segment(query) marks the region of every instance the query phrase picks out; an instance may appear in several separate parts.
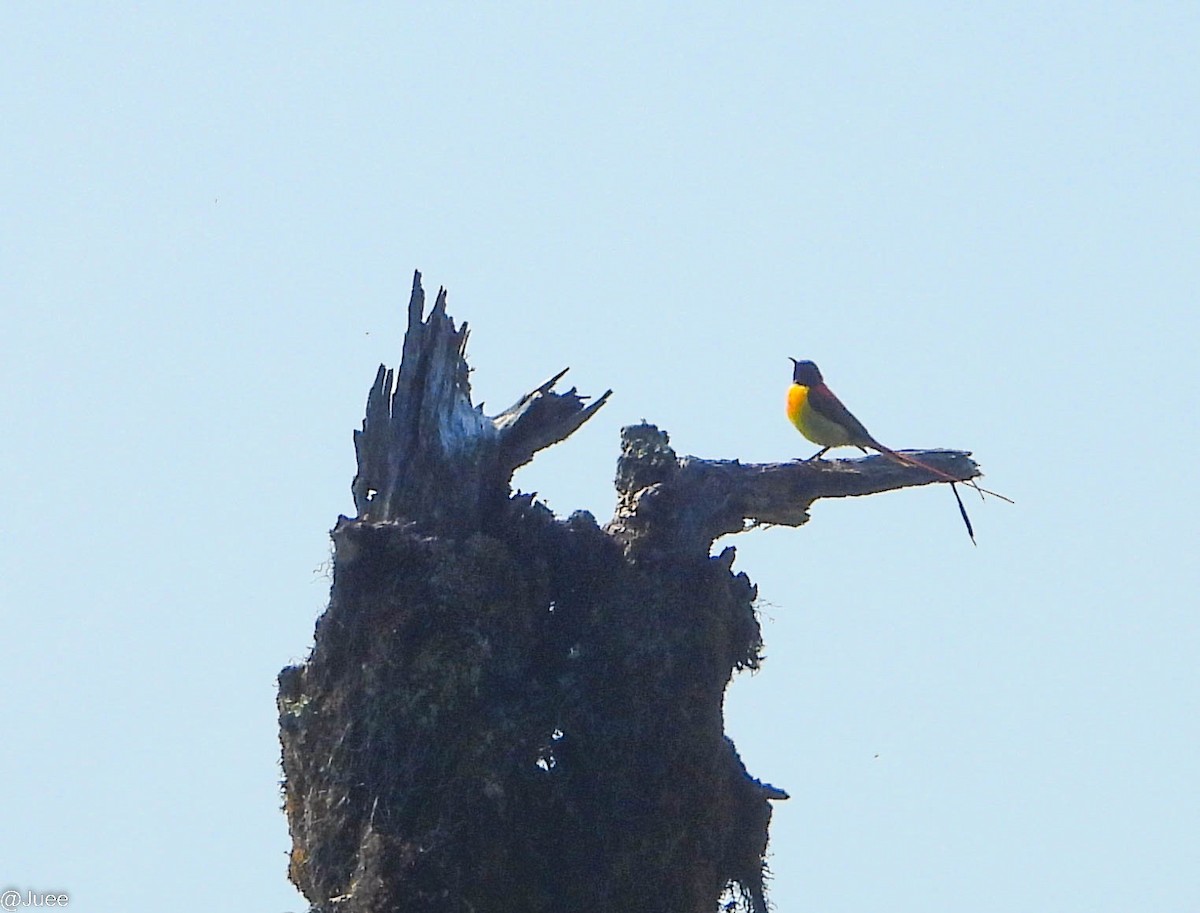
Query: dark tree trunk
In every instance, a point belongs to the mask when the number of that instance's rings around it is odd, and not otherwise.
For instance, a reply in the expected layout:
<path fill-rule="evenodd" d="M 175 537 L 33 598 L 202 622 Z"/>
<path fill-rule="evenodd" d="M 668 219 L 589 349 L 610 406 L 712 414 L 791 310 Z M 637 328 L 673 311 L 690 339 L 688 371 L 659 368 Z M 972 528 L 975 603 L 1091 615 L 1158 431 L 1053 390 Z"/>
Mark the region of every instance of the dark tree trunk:
<path fill-rule="evenodd" d="M 664 433 L 647 424 L 624 429 L 618 469 L 619 512 L 604 529 L 583 511 L 561 521 L 528 496 L 510 493 L 511 474 L 539 450 L 567 437 L 605 402 L 553 391 L 558 375 L 494 418 L 471 406 L 464 351 L 467 334 L 447 317 L 443 290 L 426 320 L 419 273 L 414 282 L 400 372 L 380 367 L 356 441 L 355 519 L 340 518 L 334 530 L 334 585 L 308 661 L 280 672 L 279 703 L 286 811 L 293 840 L 289 875 L 318 913 L 659 911 L 709 913 L 731 898 L 746 909 L 766 913 L 763 879 L 771 801 L 787 795 L 750 777 L 723 729 L 722 697 L 733 671 L 758 665 L 762 641 L 753 606 L 756 591 L 744 573 L 732 574 L 733 548 L 709 556 L 715 538 L 760 523 L 802 524 L 815 498 L 863 494 L 936 481 L 929 473 L 881 459 L 758 465 L 676 458 Z M 923 452 L 922 460 L 963 480 L 979 475 L 966 453 Z"/>

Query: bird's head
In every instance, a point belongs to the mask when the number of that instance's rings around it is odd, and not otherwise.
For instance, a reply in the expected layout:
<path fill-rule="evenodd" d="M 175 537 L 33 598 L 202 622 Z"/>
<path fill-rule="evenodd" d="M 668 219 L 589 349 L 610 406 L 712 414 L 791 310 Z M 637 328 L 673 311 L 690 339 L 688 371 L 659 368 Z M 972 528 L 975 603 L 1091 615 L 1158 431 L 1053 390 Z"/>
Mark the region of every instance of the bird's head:
<path fill-rule="evenodd" d="M 802 361 L 790 358 L 794 365 L 793 378 L 793 383 L 808 387 L 820 385 L 823 381 L 822 375 L 814 362 L 806 360 Z"/>

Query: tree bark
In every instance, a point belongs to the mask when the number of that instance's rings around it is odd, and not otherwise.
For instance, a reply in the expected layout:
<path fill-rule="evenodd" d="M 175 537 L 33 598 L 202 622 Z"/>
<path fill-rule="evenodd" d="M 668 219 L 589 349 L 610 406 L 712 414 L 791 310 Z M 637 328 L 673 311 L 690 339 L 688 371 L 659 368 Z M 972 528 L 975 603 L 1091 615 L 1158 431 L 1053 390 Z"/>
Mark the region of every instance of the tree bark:
<path fill-rule="evenodd" d="M 286 811 L 293 842 L 288 873 L 316 913 L 657 911 L 711 913 L 722 903 L 766 913 L 764 877 L 770 804 L 786 793 L 750 777 L 722 726 L 723 691 L 735 671 L 759 666 L 762 646 L 750 580 L 732 572 L 733 548 L 709 555 L 715 539 L 762 523 L 801 525 L 816 498 L 861 495 L 936 481 L 931 474 L 884 459 L 755 465 L 677 457 L 663 431 L 646 424 L 624 428 L 617 475 L 618 510 L 604 529 L 586 511 L 559 520 L 530 496 L 511 493 L 511 473 L 542 449 L 566 438 L 605 404 L 607 392 L 590 404 L 574 390 L 554 392 L 563 371 L 495 417 L 471 405 L 465 350 L 468 327 L 454 328 L 442 289 L 427 319 L 419 274 L 415 276 L 399 372 L 381 366 L 369 394 L 363 428 L 354 435 L 359 469 L 352 486 L 357 515 L 334 526 L 333 589 L 307 661 L 280 672 L 278 697 Z M 964 481 L 980 474 L 965 452 L 933 450 L 920 459 Z"/>

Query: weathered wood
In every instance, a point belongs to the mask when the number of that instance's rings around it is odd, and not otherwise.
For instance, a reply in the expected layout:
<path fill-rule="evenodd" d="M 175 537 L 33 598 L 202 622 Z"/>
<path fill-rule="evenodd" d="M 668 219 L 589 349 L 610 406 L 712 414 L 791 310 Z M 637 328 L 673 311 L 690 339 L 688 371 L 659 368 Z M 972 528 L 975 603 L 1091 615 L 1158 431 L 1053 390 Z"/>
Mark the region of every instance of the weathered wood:
<path fill-rule="evenodd" d="M 611 390 L 605 392 L 593 403 L 585 407 L 574 386 L 564 394 L 553 394 L 550 389 L 568 372 L 566 368 L 491 420 L 500 435 L 501 447 L 501 463 L 510 472 L 532 460 L 535 453 L 563 440 L 590 418 L 611 396 Z"/>
<path fill-rule="evenodd" d="M 471 404 L 468 366 L 464 355 L 469 329 L 465 322 L 458 329 L 446 312 L 446 290 L 441 288 L 428 318 L 423 319 L 425 296 L 418 271 L 414 276 L 401 364 L 395 371 L 381 364 L 368 396 L 363 427 L 353 435 L 359 469 L 351 486 L 358 519 L 374 521 L 406 518 L 440 531 L 478 529 L 484 512 L 506 496 L 513 470 L 530 461 L 536 452 L 562 440 L 584 423 L 609 399 L 610 390 L 588 406 L 573 386 L 566 394 L 552 391 L 566 369 L 493 418 Z"/>
<path fill-rule="evenodd" d="M 454 327 L 441 289 L 428 316 L 419 273 L 414 278 L 400 368 L 380 367 L 369 392 L 363 428 L 353 434 L 359 469 L 352 485 L 356 514 L 334 527 L 333 589 L 307 661 L 280 672 L 278 702 L 286 811 L 293 842 L 289 873 L 316 913 L 559 913 L 632 909 L 652 913 L 712 913 L 723 899 L 751 913 L 767 913 L 764 876 L 771 803 L 787 794 L 750 776 L 723 729 L 722 696 L 734 672 L 759 666 L 762 650 L 753 582 L 733 570 L 734 548 L 709 555 L 717 537 L 763 523 L 802 525 L 815 499 L 867 494 L 936 481 L 928 472 L 881 459 L 750 465 L 677 456 L 664 432 L 647 423 L 624 428 L 617 475 L 618 511 L 604 530 L 582 511 L 562 521 L 528 495 L 511 494 L 511 473 L 543 449 L 566 438 L 608 400 L 608 392 L 589 404 L 573 389 L 555 393 L 562 371 L 492 418 L 471 404 L 465 349 L 468 326 Z M 919 455 L 932 466 L 964 481 L 980 474 L 965 452 L 935 451 Z"/>
<path fill-rule="evenodd" d="M 704 553 L 718 537 L 765 525 L 799 526 L 809 521 L 809 508 L 817 499 L 859 496 L 946 481 L 916 466 L 906 466 L 879 454 L 851 460 L 821 460 L 758 464 L 677 456 L 669 444 L 668 435 L 653 425 L 644 423 L 622 429 L 622 451 L 617 474 L 618 503 L 616 514 L 607 530 L 633 548 Z M 982 474 L 968 452 L 948 450 L 911 451 L 922 462 L 964 483 Z"/>

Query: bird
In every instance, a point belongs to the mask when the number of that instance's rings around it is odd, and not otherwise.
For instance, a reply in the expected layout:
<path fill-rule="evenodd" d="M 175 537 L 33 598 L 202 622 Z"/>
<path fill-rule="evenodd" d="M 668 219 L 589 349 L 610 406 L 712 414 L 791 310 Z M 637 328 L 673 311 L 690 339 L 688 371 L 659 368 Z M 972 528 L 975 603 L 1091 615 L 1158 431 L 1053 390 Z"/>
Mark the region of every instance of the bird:
<path fill-rule="evenodd" d="M 823 448 L 808 460 L 817 460 L 834 447 L 853 446 L 865 452 L 870 448 L 906 463 L 907 459 L 878 442 L 865 427 L 845 406 L 826 384 L 818 366 L 812 361 L 790 358 L 794 365 L 792 383 L 787 392 L 787 417 L 805 438 Z"/>
<path fill-rule="evenodd" d="M 866 453 L 869 447 L 903 465 L 922 469 L 951 484 L 961 514 L 972 542 L 975 542 L 973 529 L 955 485 L 960 480 L 912 457 L 899 453 L 881 444 L 847 408 L 826 384 L 818 367 L 813 361 L 790 358 L 794 365 L 792 382 L 787 392 L 786 413 L 789 420 L 805 438 L 823 448 L 806 461 L 820 460 L 830 449 L 845 446 L 854 446 Z"/>

